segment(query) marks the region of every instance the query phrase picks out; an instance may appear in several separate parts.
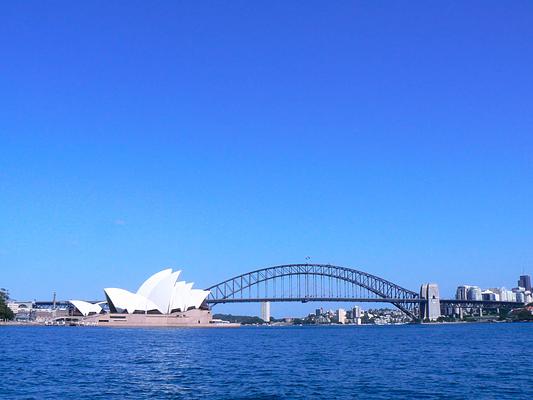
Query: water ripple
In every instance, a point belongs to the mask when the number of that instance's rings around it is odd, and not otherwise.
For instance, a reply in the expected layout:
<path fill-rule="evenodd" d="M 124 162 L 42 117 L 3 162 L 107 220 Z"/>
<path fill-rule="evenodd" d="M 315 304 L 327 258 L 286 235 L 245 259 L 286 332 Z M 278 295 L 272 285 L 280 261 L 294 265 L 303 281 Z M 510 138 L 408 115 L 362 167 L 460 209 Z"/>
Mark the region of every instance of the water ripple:
<path fill-rule="evenodd" d="M 0 398 L 13 399 L 143 399 L 276 399 L 280 398 L 301 399 L 315 398 L 332 399 L 388 399 L 393 398 L 416 399 L 459 399 L 470 398 L 527 399 L 533 395 L 533 371 L 532 356 L 533 324 L 466 324 L 462 325 L 339 327 L 242 328 L 238 329 L 123 329 L 39 327 L 0 327 L 3 350 L 0 366 Z"/>

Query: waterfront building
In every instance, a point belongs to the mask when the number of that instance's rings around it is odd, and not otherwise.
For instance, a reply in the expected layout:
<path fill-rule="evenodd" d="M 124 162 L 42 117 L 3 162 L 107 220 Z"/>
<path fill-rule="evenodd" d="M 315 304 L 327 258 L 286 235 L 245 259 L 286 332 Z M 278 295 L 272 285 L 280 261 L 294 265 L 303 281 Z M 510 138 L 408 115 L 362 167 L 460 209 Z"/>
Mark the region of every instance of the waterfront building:
<path fill-rule="evenodd" d="M 33 308 L 33 302 L 31 301 L 11 301 L 7 303 L 8 308 L 16 315 L 20 312 L 21 313 L 28 312 L 32 310 Z"/>
<path fill-rule="evenodd" d="M 525 290 L 524 293 L 524 301 L 525 303 L 529 303 L 533 302 L 533 298 L 532 293 L 531 291 Z"/>
<path fill-rule="evenodd" d="M 510 302 L 516 301 L 516 294 L 511 290 L 505 290 L 507 301 L 512 301 Z"/>
<path fill-rule="evenodd" d="M 517 303 L 518 302 L 520 302 L 524 303 L 525 301 L 525 293 L 523 292 L 516 292 L 515 294 Z"/>
<path fill-rule="evenodd" d="M 481 292 L 482 298 L 482 300 L 487 301 L 495 301 L 499 300 L 499 295 L 495 293 L 489 289 L 488 289 Z"/>
<path fill-rule="evenodd" d="M 271 318 L 270 307 L 270 302 L 266 301 L 268 302 L 262 302 L 261 305 L 261 319 L 266 322 L 269 323 Z"/>
<path fill-rule="evenodd" d="M 346 312 L 344 309 L 340 308 L 337 311 L 337 319 L 340 324 L 345 324 L 346 322 Z"/>
<path fill-rule="evenodd" d="M 57 302 L 51 301 L 47 302 L 37 301 L 10 301 L 7 305 L 13 312 L 15 321 L 24 322 L 34 321 L 37 322 L 45 322 L 60 317 L 68 316 L 69 312 L 69 304 L 65 302 Z"/>
<path fill-rule="evenodd" d="M 354 324 L 360 325 L 361 323 L 361 308 L 358 306 L 354 306 L 352 309 L 352 319 Z"/>
<path fill-rule="evenodd" d="M 471 286 L 468 288 L 467 295 L 467 300 L 471 300 L 478 301 L 482 300 L 482 294 L 481 289 L 477 286 Z"/>
<path fill-rule="evenodd" d="M 462 286 L 458 286 L 456 292 L 456 297 L 455 295 L 456 300 L 467 300 L 467 296 L 468 290 L 470 287 L 469 285 L 460 285 Z"/>
<path fill-rule="evenodd" d="M 177 280 L 181 272 L 170 269 L 166 269 L 151 276 L 140 286 L 136 292 L 132 292 L 118 288 L 105 288 L 104 292 L 109 313 L 106 313 L 102 307 L 103 303 L 91 303 L 79 300 L 70 300 L 76 311 L 84 317 L 83 322 L 89 324 L 113 326 L 194 326 L 209 324 L 211 320 L 211 314 L 204 302 L 210 292 L 192 288 L 193 284 Z"/>
<path fill-rule="evenodd" d="M 192 289 L 193 283 L 188 283 L 184 281 L 177 281 L 181 271 L 177 271 L 173 272 L 172 269 L 166 269 L 153 275 L 144 282 L 135 293 L 119 288 L 105 288 L 104 292 L 111 312 L 118 312 L 156 314 L 168 314 L 175 311 L 179 311 L 183 312 L 193 308 L 199 308 L 209 293 L 208 291 Z"/>
<path fill-rule="evenodd" d="M 500 287 L 502 288 L 491 288 L 490 290 L 498 294 L 499 296 L 499 300 L 502 301 L 513 302 L 517 301 L 516 299 L 516 295 L 513 291 L 509 290 L 508 290 L 504 287 Z"/>
<path fill-rule="evenodd" d="M 516 287 L 518 288 L 513 288 L 512 291 L 513 292 L 517 302 L 522 302 L 522 303 L 526 302 L 526 289 L 523 287 Z"/>

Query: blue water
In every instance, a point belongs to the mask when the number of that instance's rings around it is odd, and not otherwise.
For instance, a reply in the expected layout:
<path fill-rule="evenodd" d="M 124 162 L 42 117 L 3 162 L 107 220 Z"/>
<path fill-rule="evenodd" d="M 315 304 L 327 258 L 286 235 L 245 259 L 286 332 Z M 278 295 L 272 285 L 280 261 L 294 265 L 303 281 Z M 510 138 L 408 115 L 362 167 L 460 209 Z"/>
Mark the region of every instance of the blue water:
<path fill-rule="evenodd" d="M 230 399 L 318 398 L 329 399 L 379 398 L 516 399 L 533 399 L 533 324 L 465 324 L 459 325 L 335 327 L 290 327 L 219 329 L 131 329 L 64 327 L 0 327 L 1 352 L 0 369 L 0 399 L 105 399 L 118 398 L 141 399 L 187 399 L 191 398 Z"/>

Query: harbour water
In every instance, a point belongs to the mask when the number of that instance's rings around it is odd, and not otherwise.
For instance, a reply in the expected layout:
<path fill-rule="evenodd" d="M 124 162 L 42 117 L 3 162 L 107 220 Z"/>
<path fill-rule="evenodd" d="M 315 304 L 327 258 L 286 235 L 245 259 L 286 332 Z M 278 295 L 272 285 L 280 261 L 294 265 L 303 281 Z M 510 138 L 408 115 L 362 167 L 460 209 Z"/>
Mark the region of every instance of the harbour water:
<path fill-rule="evenodd" d="M 126 329 L 75 327 L 0 327 L 2 354 L 0 361 L 0 399 L 104 399 L 117 398 L 140 399 L 272 399 L 279 398 L 302 399 L 316 398 L 331 399 L 388 399 L 393 398 L 420 399 L 524 399 L 533 397 L 533 323 L 506 324 L 409 325 L 401 326 L 245 327 L 233 329 Z"/>

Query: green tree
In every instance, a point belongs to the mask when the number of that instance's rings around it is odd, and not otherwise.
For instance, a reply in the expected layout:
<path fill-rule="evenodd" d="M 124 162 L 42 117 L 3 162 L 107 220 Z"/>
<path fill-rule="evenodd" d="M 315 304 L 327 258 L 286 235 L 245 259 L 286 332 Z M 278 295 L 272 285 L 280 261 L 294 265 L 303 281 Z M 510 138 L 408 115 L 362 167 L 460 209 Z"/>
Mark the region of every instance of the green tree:
<path fill-rule="evenodd" d="M 518 321 L 533 321 L 533 316 L 530 311 L 529 312 L 526 308 L 522 308 L 514 317 L 514 319 Z"/>
<path fill-rule="evenodd" d="M 499 320 L 504 320 L 508 317 L 509 311 L 509 309 L 501 308 L 500 307 L 499 314 Z"/>
<path fill-rule="evenodd" d="M 7 306 L 7 302 L 9 299 L 9 294 L 7 290 L 3 288 L 1 289 L 0 290 L 0 320 L 11 320 L 15 317 L 11 309 Z"/>

